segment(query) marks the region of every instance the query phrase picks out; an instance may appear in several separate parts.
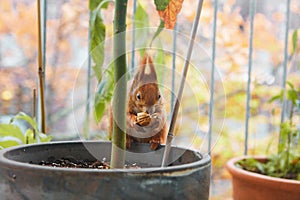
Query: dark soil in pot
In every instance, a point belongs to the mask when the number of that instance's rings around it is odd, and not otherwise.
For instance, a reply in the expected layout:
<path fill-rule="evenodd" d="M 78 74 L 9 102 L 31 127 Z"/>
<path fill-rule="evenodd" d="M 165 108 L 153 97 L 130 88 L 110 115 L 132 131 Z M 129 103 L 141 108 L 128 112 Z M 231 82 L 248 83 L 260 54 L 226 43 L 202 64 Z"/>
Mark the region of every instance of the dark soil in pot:
<path fill-rule="evenodd" d="M 44 166 L 54 167 L 73 168 L 79 168 L 98 169 L 110 169 L 110 164 L 104 161 L 94 160 L 77 160 L 73 158 L 68 157 L 66 158 L 62 157 L 64 158 L 49 160 L 49 159 L 45 161 L 44 160 L 37 164 Z M 31 162 L 30 162 L 30 164 L 35 164 Z"/>

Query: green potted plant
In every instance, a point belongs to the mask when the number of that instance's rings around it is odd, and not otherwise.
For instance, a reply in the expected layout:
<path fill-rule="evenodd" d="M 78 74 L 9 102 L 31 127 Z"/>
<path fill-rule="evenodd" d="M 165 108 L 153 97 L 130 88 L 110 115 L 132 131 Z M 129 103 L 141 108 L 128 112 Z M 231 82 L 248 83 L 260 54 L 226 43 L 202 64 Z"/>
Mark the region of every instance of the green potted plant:
<path fill-rule="evenodd" d="M 125 102 L 126 86 L 124 90 L 115 90 L 114 99 L 113 111 L 118 122 L 114 127 L 112 142 L 87 141 L 63 142 L 27 145 L 8 148 L 0 151 L 0 187 L 1 199 L 57 199 L 168 199 L 208 199 L 209 195 L 211 161 L 209 155 L 203 155 L 196 151 L 172 146 L 170 150 L 167 167 L 161 167 L 165 146 L 160 147 L 154 151 L 150 151 L 150 145 L 141 143 L 131 145 L 130 151 L 125 150 L 126 139 L 124 131 L 117 126 L 125 122 Z M 126 72 L 126 31 L 126 22 L 127 0 L 115 0 L 114 32 L 114 82 L 117 83 Z M 91 37 L 99 41 L 103 40 L 102 36 L 92 34 L 103 31 L 103 24 L 97 12 L 107 1 L 90 1 L 90 5 L 95 9 L 91 20 L 96 29 L 92 30 Z M 156 0 L 155 3 L 162 4 L 158 10 L 163 11 L 171 0 L 164 0 L 160 1 Z M 101 54 L 97 61 L 95 65 L 101 65 Z M 46 166 L 50 163 L 52 167 Z"/>
<path fill-rule="evenodd" d="M 290 200 L 299 199 L 300 189 L 300 137 L 299 122 L 297 122 L 295 115 L 299 115 L 299 100 L 300 88 L 295 88 L 292 84 L 288 82 L 288 88 L 286 92 L 286 97 L 291 106 L 289 113 L 288 119 L 280 124 L 280 131 L 278 141 L 278 150 L 276 154 L 267 157 L 263 156 L 259 157 L 245 156 L 240 157 L 229 160 L 226 166 L 232 176 L 233 186 L 233 195 L 234 199 L 241 199 L 245 200 L 250 199 L 288 199 Z M 278 95 L 273 97 L 270 101 L 273 101 L 279 99 L 283 100 L 284 96 L 283 91 Z"/>

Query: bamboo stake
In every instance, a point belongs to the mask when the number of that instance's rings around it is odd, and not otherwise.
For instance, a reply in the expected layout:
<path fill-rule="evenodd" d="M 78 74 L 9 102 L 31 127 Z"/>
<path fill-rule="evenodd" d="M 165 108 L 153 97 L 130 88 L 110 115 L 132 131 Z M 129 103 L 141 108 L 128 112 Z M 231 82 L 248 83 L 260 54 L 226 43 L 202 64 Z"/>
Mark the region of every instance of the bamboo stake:
<path fill-rule="evenodd" d="M 37 117 L 36 112 L 36 95 L 37 97 L 36 93 L 36 89 L 33 89 L 33 98 L 32 111 L 32 115 L 35 122 L 36 120 L 36 115 Z M 36 133 L 34 128 L 33 130 L 33 132 L 34 136 L 33 134 L 34 140 L 36 137 Z"/>
<path fill-rule="evenodd" d="M 171 122 L 170 123 L 168 135 L 163 157 L 162 163 L 162 167 L 166 167 L 169 160 L 169 156 L 171 147 L 172 139 L 173 141 L 174 134 L 173 134 L 177 117 L 182 96 L 185 83 L 185 81 L 188 70 L 193 49 L 194 42 L 196 35 L 198 27 L 201 12 L 202 8 L 203 0 L 199 0 L 196 13 L 196 17 L 195 17 L 192 29 L 191 36 L 189 43 L 187 56 L 184 64 L 183 75 L 182 75 L 178 93 L 175 105 L 173 110 Z"/>
<path fill-rule="evenodd" d="M 45 74 L 42 56 L 43 56 L 42 47 L 41 25 L 41 17 L 40 4 L 40 0 L 37 0 L 37 9 L 38 27 L 38 68 L 39 82 L 39 86 L 40 92 L 39 90 L 40 97 L 39 95 L 40 100 L 41 118 L 41 132 L 46 133 L 46 125 L 45 106 L 45 98 L 44 94 L 45 82 Z"/>

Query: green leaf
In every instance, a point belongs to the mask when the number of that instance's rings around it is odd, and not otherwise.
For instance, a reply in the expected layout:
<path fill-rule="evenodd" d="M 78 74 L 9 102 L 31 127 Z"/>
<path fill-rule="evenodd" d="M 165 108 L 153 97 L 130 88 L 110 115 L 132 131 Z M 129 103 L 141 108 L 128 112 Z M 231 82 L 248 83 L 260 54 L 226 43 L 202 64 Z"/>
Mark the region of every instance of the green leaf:
<path fill-rule="evenodd" d="M 101 82 L 102 78 L 102 66 L 97 65 L 93 65 L 95 66 L 92 66 L 93 71 L 95 76 L 96 76 L 98 82 Z"/>
<path fill-rule="evenodd" d="M 103 5 L 100 7 L 104 8 L 107 8 L 108 6 L 108 2 L 111 2 L 111 0 L 110 1 L 104 0 L 89 0 L 89 9 L 92 11 L 96 9 L 101 3 Z"/>
<path fill-rule="evenodd" d="M 266 156 L 268 154 L 269 154 L 270 149 L 273 145 L 275 138 L 276 137 L 271 137 L 270 141 L 269 141 L 265 151 Z"/>
<path fill-rule="evenodd" d="M 288 81 L 286 82 L 292 90 L 293 88 L 294 90 L 294 86 L 291 82 Z"/>
<path fill-rule="evenodd" d="M 297 49 L 298 35 L 298 30 L 296 30 L 293 32 L 292 39 L 292 45 L 293 49 L 292 47 L 292 52 L 293 54 L 296 53 Z"/>
<path fill-rule="evenodd" d="M 27 129 L 26 133 L 25 131 L 25 136 L 26 144 L 30 144 L 37 143 L 37 141 L 34 137 L 34 134 L 32 129 Z M 45 135 L 44 133 L 43 135 Z"/>
<path fill-rule="evenodd" d="M 263 163 L 261 163 L 257 161 L 255 166 L 256 166 L 259 172 L 261 173 L 265 173 L 265 171 Z"/>
<path fill-rule="evenodd" d="M 22 141 L 19 140 L 19 138 L 16 138 L 14 137 L 9 136 L 7 137 L 0 138 L 0 145 L 1 147 L 6 148 L 19 145 L 22 144 Z"/>
<path fill-rule="evenodd" d="M 29 144 L 36 143 L 39 141 L 43 142 L 52 140 L 52 137 L 38 131 L 37 126 L 37 125 L 34 119 L 28 115 L 22 112 L 20 112 L 11 119 L 11 123 L 9 124 L 0 124 L 0 145 L 2 148 L 6 148 L 11 146 L 15 146 L 21 144 Z M 19 126 L 18 126 L 12 122 L 17 121 L 22 120 L 28 123 L 32 128 L 28 128 L 24 134 L 23 133 Z M 34 131 L 35 131 L 38 138 L 34 138 Z"/>
<path fill-rule="evenodd" d="M 135 37 L 136 47 L 140 52 L 142 57 L 144 55 L 145 49 L 147 45 L 147 41 L 149 34 L 149 29 L 148 31 L 149 23 L 149 17 L 147 13 L 140 3 L 139 1 L 136 9 L 136 13 L 134 19 L 135 29 L 136 27 L 135 33 Z"/>
<path fill-rule="evenodd" d="M 95 8 L 96 9 L 100 2 L 102 2 L 102 0 L 89 0 L 89 8 L 92 12 Z"/>
<path fill-rule="evenodd" d="M 293 104 L 296 105 L 296 102 L 298 97 L 298 93 L 294 90 L 289 90 L 287 94 L 287 99 L 291 101 L 292 101 Z"/>
<path fill-rule="evenodd" d="M 106 80 L 102 82 L 101 82 L 98 90 L 96 94 L 95 103 L 94 111 L 95 119 L 97 123 L 101 120 L 105 112 L 106 106 L 106 98 L 107 98 L 105 94 L 104 93 L 105 87 L 107 82 Z"/>
<path fill-rule="evenodd" d="M 36 131 L 38 131 L 37 124 L 35 120 L 30 116 L 23 112 L 19 112 L 17 115 L 12 118 L 12 121 L 21 120 L 22 120 L 26 122 Z"/>
<path fill-rule="evenodd" d="M 290 126 L 288 121 L 284 122 L 280 125 L 280 141 L 278 145 L 278 152 L 281 153 L 285 150 L 285 146 L 288 139 L 288 136 L 290 132 Z"/>
<path fill-rule="evenodd" d="M 9 136 L 17 138 L 24 143 L 25 143 L 24 135 L 23 134 L 20 128 L 17 126 L 13 124 L 0 124 L 0 140 L 2 136 L 3 137 Z M 1 146 L 3 146 L 2 144 Z"/>
<path fill-rule="evenodd" d="M 248 159 L 241 160 L 236 164 L 238 164 L 240 168 L 250 171 L 255 172 L 264 173 L 265 171 L 265 167 L 263 163 L 261 163 L 255 159 L 253 158 L 246 158 Z"/>
<path fill-rule="evenodd" d="M 39 133 L 38 136 L 41 142 L 50 142 L 52 140 L 53 136 L 52 135 L 48 135 Z"/>
<path fill-rule="evenodd" d="M 297 105 L 298 94 L 298 90 L 297 92 L 294 86 L 291 82 L 287 81 L 287 85 L 288 84 L 290 88 L 287 92 L 287 99 L 291 101 L 295 107 L 296 103 Z"/>
<path fill-rule="evenodd" d="M 150 47 L 151 47 L 153 42 L 156 38 L 162 31 L 164 28 L 165 24 L 163 20 L 160 20 L 160 24 L 155 33 L 150 43 Z"/>
<path fill-rule="evenodd" d="M 95 74 L 98 80 L 98 82 L 100 82 L 102 77 L 102 64 L 103 66 L 105 52 L 104 51 L 104 42 L 106 35 L 106 28 L 100 15 L 98 8 L 91 13 L 90 25 L 91 29 L 90 38 L 90 49 L 91 57 L 95 64 L 93 68 Z"/>
<path fill-rule="evenodd" d="M 99 86 L 98 90 L 95 97 L 94 109 L 94 113 L 95 119 L 97 123 L 101 120 L 105 112 L 107 104 L 110 102 L 113 94 L 114 84 L 114 73 L 113 69 L 114 69 L 112 65 L 110 65 L 107 71 L 107 76 L 106 80 L 102 81 Z"/>
<path fill-rule="evenodd" d="M 268 102 L 268 103 L 272 103 L 273 101 L 278 100 L 283 101 L 284 92 L 285 91 L 281 90 L 279 95 L 276 95 L 271 98 Z"/>
<path fill-rule="evenodd" d="M 170 1 L 171 0 L 154 0 L 155 6 L 156 4 L 156 9 L 159 11 L 164 11 L 168 5 Z"/>

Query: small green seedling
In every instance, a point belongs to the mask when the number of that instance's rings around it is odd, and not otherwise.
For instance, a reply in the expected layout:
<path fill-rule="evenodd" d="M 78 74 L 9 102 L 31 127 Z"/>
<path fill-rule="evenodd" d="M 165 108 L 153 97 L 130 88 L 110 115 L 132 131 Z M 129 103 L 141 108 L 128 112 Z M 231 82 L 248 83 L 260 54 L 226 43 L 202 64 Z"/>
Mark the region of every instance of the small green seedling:
<path fill-rule="evenodd" d="M 39 131 L 36 121 L 33 118 L 26 114 L 22 112 L 19 113 L 11 118 L 10 122 L 6 124 L 5 123 L 1 124 L 0 125 L 0 149 L 2 149 L 23 144 L 30 144 L 43 142 L 47 142 L 51 141 L 52 137 L 51 135 L 47 135 Z M 14 123 L 18 121 L 22 121 L 25 122 L 29 125 L 28 129 L 24 131 L 21 124 L 19 123 Z"/>

